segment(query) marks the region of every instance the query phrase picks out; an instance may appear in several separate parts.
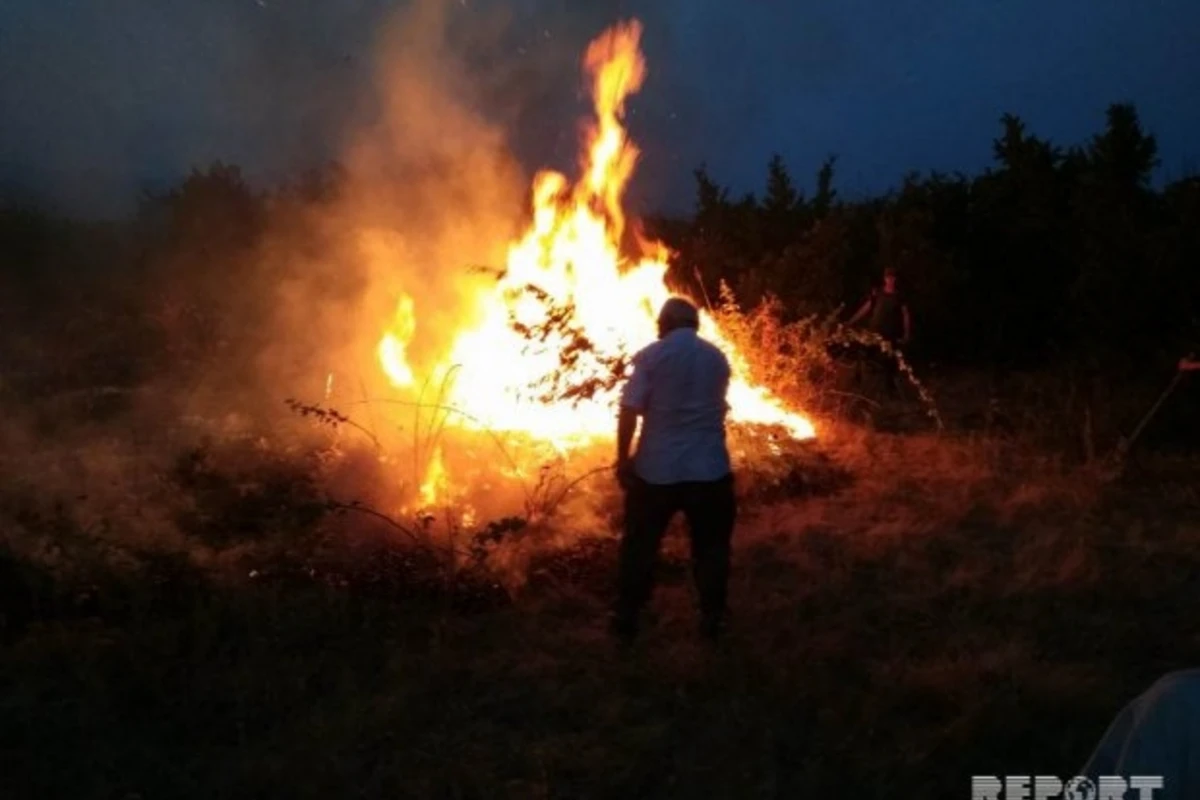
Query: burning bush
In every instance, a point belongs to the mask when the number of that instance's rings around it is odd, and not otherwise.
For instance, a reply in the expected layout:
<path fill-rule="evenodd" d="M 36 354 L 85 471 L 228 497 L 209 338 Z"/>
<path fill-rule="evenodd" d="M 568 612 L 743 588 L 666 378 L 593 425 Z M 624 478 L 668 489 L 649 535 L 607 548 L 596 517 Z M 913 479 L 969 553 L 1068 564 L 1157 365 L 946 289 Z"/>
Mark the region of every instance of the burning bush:
<path fill-rule="evenodd" d="M 599 468 L 604 461 L 584 454 L 604 449 L 614 436 L 617 389 L 633 351 L 654 339 L 657 309 L 672 294 L 665 282 L 669 253 L 659 243 L 640 241 L 633 255 L 621 250 L 626 238 L 621 196 L 639 155 L 621 124 L 626 97 L 640 88 L 646 69 L 639 47 L 640 25 L 634 21 L 609 30 L 590 45 L 584 57 L 596 110 L 578 183 L 572 184 L 560 173 L 544 172 L 534 180 L 532 220 L 527 232 L 509 247 L 505 265 L 477 286 L 473 310 L 446 339 L 423 385 L 408 357 L 409 345 L 422 330 L 419 299 L 407 293 L 401 297 L 393 326 L 379 341 L 378 358 L 397 395 L 386 403 L 433 410 L 439 447 L 414 447 L 414 458 L 424 471 L 422 500 L 435 501 L 438 487 L 478 486 L 473 494 L 489 495 L 494 485 L 485 473 L 523 479 L 540 473 L 545 464 L 569 457 L 572 475 L 561 478 L 568 484 Z M 809 419 L 791 411 L 754 376 L 738 346 L 727 337 L 715 315 L 704 314 L 701 332 L 728 352 L 734 374 L 730 394 L 731 420 L 777 427 L 798 440 L 814 436 Z M 496 445 L 505 455 L 452 468 L 451 440 L 475 458 L 482 458 L 470 435 L 489 446 Z M 429 403 L 426 396 L 429 385 L 439 386 L 437 402 Z"/>

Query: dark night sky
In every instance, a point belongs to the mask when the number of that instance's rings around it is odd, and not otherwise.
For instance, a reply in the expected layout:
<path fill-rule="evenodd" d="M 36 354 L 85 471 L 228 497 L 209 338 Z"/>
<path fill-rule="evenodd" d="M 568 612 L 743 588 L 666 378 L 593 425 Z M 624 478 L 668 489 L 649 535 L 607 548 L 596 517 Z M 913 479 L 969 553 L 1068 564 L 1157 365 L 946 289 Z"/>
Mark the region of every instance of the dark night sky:
<path fill-rule="evenodd" d="M 580 80 L 576 63 L 588 38 L 621 16 L 636 15 L 646 24 L 647 86 L 631 104 L 631 127 L 645 154 L 633 193 L 639 205 L 679 210 L 690 205 L 693 168 L 705 161 L 716 178 L 739 192 L 759 189 L 769 154 L 778 150 L 806 185 L 826 154 L 837 153 L 841 193 L 851 195 L 887 189 L 909 169 L 978 170 L 987 165 L 1001 112 L 1021 114 L 1035 132 L 1064 144 L 1081 142 L 1099 129 L 1108 102 L 1136 102 L 1144 123 L 1159 138 L 1163 177 L 1178 177 L 1200 159 L 1200 2 L 1193 0 L 720 0 L 447 0 L 460 47 L 484 76 L 506 75 L 506 92 L 481 91 L 480 105 L 508 129 L 513 146 L 528 167 L 569 164 L 575 152 Z M 373 56 L 380 29 L 407 3 L 387 0 L 4 0 L 0 10 L 0 187 L 54 200 L 74 213 L 109 216 L 127 211 L 139 187 L 170 181 L 189 168 L 218 158 L 242 164 L 251 174 L 269 180 L 337 153 L 370 101 Z M 505 6 L 512 19 L 499 37 L 491 12 Z"/>

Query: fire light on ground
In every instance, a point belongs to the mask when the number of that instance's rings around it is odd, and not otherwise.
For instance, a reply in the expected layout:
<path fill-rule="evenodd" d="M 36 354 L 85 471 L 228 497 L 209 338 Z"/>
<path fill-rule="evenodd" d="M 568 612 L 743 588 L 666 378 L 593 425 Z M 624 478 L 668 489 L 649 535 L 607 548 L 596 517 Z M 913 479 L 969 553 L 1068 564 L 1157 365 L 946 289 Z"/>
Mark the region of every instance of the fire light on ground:
<path fill-rule="evenodd" d="M 479 292 L 473 321 L 450 337 L 441 371 L 451 376 L 440 404 L 456 409 L 446 424 L 462 428 L 524 433 L 564 451 L 613 439 L 618 388 L 608 387 L 576 402 L 548 402 L 529 389 L 551 374 L 577 385 L 598 376 L 604 366 L 585 358 L 564 368 L 560 355 L 569 342 L 563 334 L 533 343 L 513 323 L 535 326 L 546 321 L 547 305 L 523 289 L 534 285 L 553 306 L 573 308 L 573 325 L 584 332 L 594 351 L 610 356 L 631 354 L 655 339 L 657 310 L 672 293 L 664 283 L 669 253 L 660 243 L 642 243 L 642 256 L 629 259 L 618 250 L 626 229 L 621 198 L 639 153 L 622 125 L 625 100 L 642 86 L 646 66 L 639 48 L 641 24 L 634 20 L 606 31 L 588 46 L 583 63 L 590 80 L 596 116 L 589 129 L 579 182 L 573 185 L 562 174 L 546 171 L 536 177 L 533 188 L 533 219 L 525 235 L 509 247 L 503 278 Z M 733 375 L 729 395 L 731 421 L 780 426 L 798 440 L 816 435 L 810 419 L 789 410 L 765 388 L 751 384 L 747 360 L 725 339 L 711 315 L 702 315 L 701 334 L 722 348 L 730 359 Z M 405 295 L 377 349 L 380 363 L 394 387 L 411 390 L 417 382 L 405 352 L 420 321 L 411 298 Z M 431 466 L 442 478 L 440 457 Z"/>

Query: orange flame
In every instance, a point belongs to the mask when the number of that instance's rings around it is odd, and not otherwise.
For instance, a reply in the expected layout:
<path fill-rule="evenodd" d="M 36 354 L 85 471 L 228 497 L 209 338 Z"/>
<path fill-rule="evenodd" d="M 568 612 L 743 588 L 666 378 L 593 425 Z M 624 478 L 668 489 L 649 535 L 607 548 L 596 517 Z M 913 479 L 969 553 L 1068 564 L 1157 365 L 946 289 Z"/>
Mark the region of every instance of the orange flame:
<path fill-rule="evenodd" d="M 419 495 L 423 506 L 428 507 L 435 505 L 445 488 L 446 474 L 441 448 L 437 447 L 434 451 L 428 466 L 426 476 L 419 489 Z"/>
<path fill-rule="evenodd" d="M 386 333 L 378 344 L 378 355 L 384 370 L 393 384 L 398 387 L 411 387 L 414 381 L 414 376 L 407 362 L 406 349 L 415 333 L 416 325 L 413 299 L 409 296 L 404 294 L 400 300 L 391 330 Z"/>
<path fill-rule="evenodd" d="M 664 281 L 669 253 L 661 244 L 650 244 L 653 254 L 633 263 L 618 251 L 626 226 L 620 200 L 639 156 L 621 123 L 626 98 L 641 87 L 646 71 L 640 48 L 641 24 L 635 20 L 611 28 L 589 45 L 584 58 L 596 111 L 578 185 L 572 186 L 563 175 L 548 170 L 537 175 L 533 184 L 533 219 L 526 234 L 510 246 L 503 278 L 477 295 L 477 323 L 456 333 L 442 361 L 443 369 L 456 368 L 444 403 L 462 412 L 449 421 L 461 427 L 524 432 L 563 449 L 613 438 L 617 390 L 603 391 L 578 403 L 548 403 L 531 396 L 529 387 L 547 376 L 563 372 L 559 353 L 569 343 L 554 335 L 536 349 L 513 328 L 512 320 L 531 326 L 546 320 L 547 308 L 521 289 L 535 285 L 556 307 L 573 307 L 575 322 L 600 353 L 631 353 L 655 339 L 657 310 L 671 294 Z M 747 362 L 721 333 L 711 316 L 702 314 L 701 334 L 724 350 L 734 371 L 729 394 L 730 420 L 780 425 L 796 438 L 814 437 L 814 427 L 805 416 L 788 411 L 768 390 L 751 384 Z M 400 388 L 412 387 L 415 378 L 404 353 L 417 324 L 412 299 L 403 297 L 394 324 L 378 345 L 379 362 L 392 383 Z M 596 377 L 597 365 L 576 364 L 570 381 Z M 430 465 L 429 487 L 443 478 L 441 459 Z"/>

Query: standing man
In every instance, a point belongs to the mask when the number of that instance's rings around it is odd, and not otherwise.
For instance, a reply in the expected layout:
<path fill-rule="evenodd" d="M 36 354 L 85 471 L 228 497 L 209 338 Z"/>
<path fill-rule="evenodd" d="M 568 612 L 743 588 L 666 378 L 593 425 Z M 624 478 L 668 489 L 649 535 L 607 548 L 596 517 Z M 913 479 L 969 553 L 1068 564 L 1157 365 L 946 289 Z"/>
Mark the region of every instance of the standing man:
<path fill-rule="evenodd" d="M 911 317 L 906 300 L 898 287 L 896 270 L 889 266 L 884 269 L 882 286 L 875 288 L 847 324 L 854 326 L 869 315 L 868 328 L 883 339 L 896 351 L 911 340 Z M 895 357 L 889 353 L 882 353 L 879 360 L 885 375 L 885 384 L 890 392 L 898 388 L 898 371 Z"/>
<path fill-rule="evenodd" d="M 729 362 L 718 348 L 698 336 L 699 314 L 694 304 L 677 297 L 665 302 L 658 317 L 659 340 L 640 351 L 633 359 L 633 372 L 622 391 L 618 425 L 617 477 L 625 493 L 625 521 L 619 559 L 619 596 L 612 623 L 612 632 L 627 643 L 637 635 L 638 616 L 652 594 L 653 576 L 661 540 L 675 512 L 682 511 L 689 526 L 693 575 L 700 599 L 701 634 L 715 640 L 725 615 L 731 538 L 737 513 L 731 464 L 726 442 L 727 391 L 731 373 Z M 639 416 L 642 422 L 635 455 L 630 454 Z"/>

